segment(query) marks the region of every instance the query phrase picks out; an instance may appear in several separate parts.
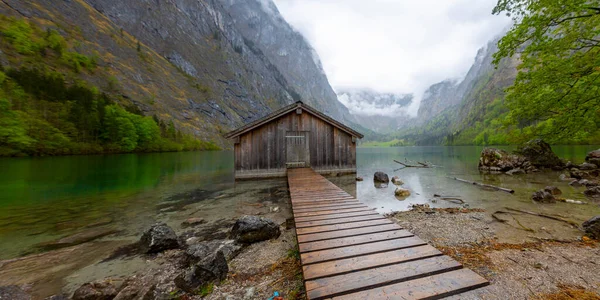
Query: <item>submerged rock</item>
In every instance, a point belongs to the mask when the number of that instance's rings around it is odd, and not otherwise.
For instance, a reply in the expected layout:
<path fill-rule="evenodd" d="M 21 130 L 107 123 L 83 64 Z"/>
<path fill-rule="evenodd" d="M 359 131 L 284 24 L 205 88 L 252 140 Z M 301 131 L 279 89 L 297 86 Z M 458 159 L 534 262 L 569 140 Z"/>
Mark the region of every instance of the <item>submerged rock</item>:
<path fill-rule="evenodd" d="M 595 150 L 588 153 L 585 159 L 585 161 L 589 163 L 594 164 L 598 167 L 600 167 L 600 149 L 596 150 Z"/>
<path fill-rule="evenodd" d="M 46 242 L 38 244 L 36 246 L 45 250 L 50 250 L 62 248 L 81 244 L 92 241 L 97 239 L 117 232 L 118 231 L 110 228 L 93 228 L 64 237 L 54 241 Z"/>
<path fill-rule="evenodd" d="M 600 198 L 600 186 L 589 186 L 585 192 L 584 190 L 584 194 L 589 197 L 596 198 Z"/>
<path fill-rule="evenodd" d="M 393 178 L 392 176 L 391 182 L 396 185 L 402 185 L 405 183 L 401 180 L 400 180 L 398 176 L 394 176 Z"/>
<path fill-rule="evenodd" d="M 519 147 L 515 152 L 520 155 L 524 156 L 533 166 L 540 168 L 563 168 L 564 164 L 562 160 L 552 151 L 551 146 L 547 143 L 540 139 L 534 139 Z"/>
<path fill-rule="evenodd" d="M 562 193 L 562 191 L 558 188 L 554 186 L 547 186 L 543 189 L 553 195 L 561 195 Z"/>
<path fill-rule="evenodd" d="M 115 298 L 119 293 L 121 289 L 121 284 L 115 283 L 109 280 L 101 280 L 84 284 L 75 291 L 72 297 L 73 300 L 111 300 Z"/>
<path fill-rule="evenodd" d="M 174 249 L 179 247 L 177 237 L 173 229 L 168 226 L 164 223 L 157 223 L 145 232 L 143 234 L 141 238 L 141 246 L 142 250 L 146 253 L 155 253 L 170 249 Z"/>
<path fill-rule="evenodd" d="M 534 201 L 544 203 L 555 203 L 556 201 L 555 197 L 552 194 L 552 193 L 544 189 L 533 193 L 532 198 Z"/>
<path fill-rule="evenodd" d="M 582 226 L 586 234 L 590 237 L 596 239 L 600 239 L 600 216 L 596 216 L 586 221 L 582 224 Z"/>
<path fill-rule="evenodd" d="M 204 257 L 198 262 L 187 270 L 182 273 L 175 278 L 174 281 L 177 287 L 187 292 L 193 292 L 202 285 L 213 281 L 226 279 L 229 269 L 223 251 L 220 250 L 215 253 L 210 254 Z"/>
<path fill-rule="evenodd" d="M 235 222 L 231 232 L 232 236 L 237 242 L 246 243 L 253 243 L 271 239 L 278 238 L 281 232 L 278 224 L 276 224 L 273 220 L 256 216 L 243 216 Z"/>
<path fill-rule="evenodd" d="M 523 169 L 519 168 L 516 168 L 506 172 L 505 174 L 510 175 L 517 175 L 526 174 L 526 173 Z"/>
<path fill-rule="evenodd" d="M 388 176 L 386 173 L 378 171 L 374 173 L 374 181 L 376 182 L 387 183 L 390 181 Z"/>
<path fill-rule="evenodd" d="M 363 177 L 356 177 L 356 181 L 363 181 L 364 180 Z"/>
<path fill-rule="evenodd" d="M 400 198 L 404 198 L 410 196 L 411 194 L 410 190 L 402 188 L 396 188 L 395 192 L 395 196 Z"/>
<path fill-rule="evenodd" d="M 205 221 L 203 218 L 199 218 L 193 217 L 194 218 L 189 218 L 183 222 L 182 223 L 182 227 L 190 227 L 202 224 L 203 223 L 205 223 Z"/>

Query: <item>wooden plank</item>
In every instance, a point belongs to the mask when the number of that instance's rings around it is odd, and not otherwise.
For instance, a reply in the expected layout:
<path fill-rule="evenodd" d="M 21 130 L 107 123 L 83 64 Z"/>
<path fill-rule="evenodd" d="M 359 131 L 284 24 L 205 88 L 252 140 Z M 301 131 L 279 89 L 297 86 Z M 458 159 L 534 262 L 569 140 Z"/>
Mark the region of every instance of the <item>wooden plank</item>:
<path fill-rule="evenodd" d="M 295 210 L 297 208 L 300 209 L 310 207 L 331 207 L 340 206 L 348 204 L 351 204 L 362 203 L 357 200 L 344 200 L 340 201 L 333 201 L 322 204 L 316 203 L 317 204 L 311 203 L 301 204 L 292 206 Z"/>
<path fill-rule="evenodd" d="M 358 228 L 382 225 L 387 224 L 392 224 L 391 220 L 384 219 L 379 220 L 374 220 L 349 223 L 330 225 L 318 226 L 314 227 L 302 228 L 296 228 L 297 235 L 322 232 L 335 231 L 347 229 Z"/>
<path fill-rule="evenodd" d="M 307 280 L 343 274 L 376 267 L 400 263 L 414 260 L 418 260 L 430 257 L 442 255 L 440 251 L 429 245 L 420 246 L 367 255 L 319 263 L 303 266 L 304 279 Z"/>
<path fill-rule="evenodd" d="M 316 198 L 310 199 L 296 200 L 292 198 L 291 202 L 294 206 L 297 205 L 302 205 L 319 204 L 323 204 L 331 202 L 349 200 L 353 200 L 356 198 L 349 196 L 345 196 L 343 197 L 330 197 Z"/>
<path fill-rule="evenodd" d="M 330 207 L 332 206 L 326 207 L 319 207 L 299 208 L 295 208 L 293 209 L 294 213 L 313 212 L 321 211 L 338 210 L 342 209 L 363 208 L 368 208 L 368 206 L 360 203 L 358 204 L 349 204 L 338 206 Z"/>
<path fill-rule="evenodd" d="M 303 265 L 332 260 L 357 256 L 374 253 L 418 246 L 427 244 L 424 241 L 417 237 L 414 236 L 405 238 L 371 243 L 366 245 L 360 245 L 324 250 L 305 253 L 301 254 L 301 260 Z"/>
<path fill-rule="evenodd" d="M 318 226 L 327 225 L 350 223 L 361 221 L 385 219 L 382 215 L 377 214 L 373 215 L 360 216 L 352 217 L 321 220 L 305 222 L 295 222 L 296 228 L 301 228 Z"/>
<path fill-rule="evenodd" d="M 402 238 L 414 236 L 413 234 L 405 230 L 395 230 L 397 231 L 392 231 L 368 234 L 364 235 L 340 238 L 327 240 L 323 241 L 319 241 L 304 243 L 299 243 L 299 250 L 301 253 L 313 251 L 329 249 L 355 245 L 363 244 L 380 241 Z"/>
<path fill-rule="evenodd" d="M 405 282 L 390 285 L 346 295 L 333 298 L 334 299 L 355 300 L 372 299 L 437 299 L 454 295 L 470 290 L 488 285 L 489 283 L 483 278 L 467 268 L 453 271 L 430 276 Z"/>
<path fill-rule="evenodd" d="M 304 217 L 295 218 L 295 223 L 302 222 L 316 221 L 320 220 L 333 219 L 351 217 L 359 216 L 372 215 L 381 215 L 374 211 L 360 211 L 358 212 L 354 212 L 341 214 L 327 215 Z"/>
<path fill-rule="evenodd" d="M 462 268 L 462 264 L 447 256 L 437 256 L 420 260 L 369 269 L 341 275 L 313 280 L 306 281 L 305 285 L 308 299 L 314 300 L 337 296 L 397 283 L 460 269 Z"/>
<path fill-rule="evenodd" d="M 355 208 L 343 209 L 331 210 L 312 212 L 302 212 L 295 214 L 294 213 L 294 217 L 300 217 L 315 216 L 319 215 L 336 214 L 352 212 L 361 211 L 374 211 L 370 208 L 365 206 L 364 208 Z"/>
<path fill-rule="evenodd" d="M 366 227 L 349 229 L 330 232 L 326 232 L 310 234 L 298 235 L 297 238 L 299 243 L 315 241 L 324 240 L 343 237 L 352 236 L 356 236 L 369 233 L 380 232 L 395 230 L 401 229 L 401 227 L 394 223 L 389 223 L 391 224 L 387 224 L 376 226 Z"/>

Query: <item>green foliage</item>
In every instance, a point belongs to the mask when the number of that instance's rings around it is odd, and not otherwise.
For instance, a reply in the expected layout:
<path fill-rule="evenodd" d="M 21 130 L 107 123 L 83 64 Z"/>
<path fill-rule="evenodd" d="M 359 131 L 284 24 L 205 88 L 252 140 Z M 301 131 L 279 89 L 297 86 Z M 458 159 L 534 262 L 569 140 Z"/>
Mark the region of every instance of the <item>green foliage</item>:
<path fill-rule="evenodd" d="M 494 10 L 495 14 L 504 13 L 513 17 L 515 24 L 499 43 L 499 50 L 494 56 L 496 65 L 504 57 L 509 57 L 518 54 L 522 62 L 514 85 L 507 90 L 506 102 L 510 112 L 507 116 L 509 123 L 517 127 L 515 132 L 527 138 L 540 137 L 551 143 L 562 141 L 583 142 L 597 137 L 600 123 L 600 38 L 600 5 L 595 1 L 567 0 L 540 0 L 536 1 L 522 0 L 500 0 Z"/>
<path fill-rule="evenodd" d="M 214 288 L 214 284 L 212 283 L 208 283 L 203 285 L 197 290 L 196 294 L 202 297 L 204 297 L 212 293 Z"/>
<path fill-rule="evenodd" d="M 79 72 L 83 69 L 92 70 L 96 68 L 97 62 L 95 57 L 91 57 L 74 52 L 64 52 L 61 58 L 65 64 L 71 67 L 74 71 Z"/>
<path fill-rule="evenodd" d="M 28 21 L 22 20 L 17 20 L 11 19 L 10 22 L 5 23 L 5 25 L 0 25 L 1 31 L 6 38 L 13 46 L 19 54 L 32 55 L 38 53 L 43 47 L 43 45 L 39 43 L 38 39 L 34 36 L 34 30 Z"/>

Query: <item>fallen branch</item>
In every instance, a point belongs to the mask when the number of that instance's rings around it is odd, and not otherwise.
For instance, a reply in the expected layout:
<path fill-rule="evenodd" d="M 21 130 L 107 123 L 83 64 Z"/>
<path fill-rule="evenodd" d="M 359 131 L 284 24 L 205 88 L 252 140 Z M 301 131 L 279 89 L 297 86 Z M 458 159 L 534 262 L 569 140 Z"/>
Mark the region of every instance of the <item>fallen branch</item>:
<path fill-rule="evenodd" d="M 406 167 L 419 168 L 429 168 L 429 166 L 412 165 L 400 162 L 401 161 L 394 160 L 394 162 L 395 162 L 402 165 Z"/>
<path fill-rule="evenodd" d="M 516 209 L 508 207 L 505 207 L 506 210 L 518 212 L 535 216 L 542 217 L 566 223 L 580 230 L 581 230 L 578 223 L 568 220 L 558 217 L 545 214 L 541 213 L 537 213 L 523 210 Z"/>
<path fill-rule="evenodd" d="M 454 177 L 447 177 L 458 181 L 459 181 L 467 183 L 471 183 L 470 184 L 493 189 L 498 190 L 509 193 L 514 193 L 514 190 L 500 187 L 495 186 L 481 183 L 476 182 Z"/>
<path fill-rule="evenodd" d="M 440 199 L 441 200 L 445 200 L 453 203 L 460 204 L 464 204 L 465 202 L 465 201 L 455 196 L 443 196 L 436 194 L 434 194 L 434 198 Z"/>
<path fill-rule="evenodd" d="M 492 217 L 499 222 L 503 223 L 507 223 L 509 221 L 500 218 L 497 216 L 496 215 L 496 214 L 505 213 L 507 212 L 499 211 L 497 211 L 491 214 Z"/>
<path fill-rule="evenodd" d="M 495 215 L 497 214 L 507 214 L 511 216 L 512 218 L 523 230 L 531 232 L 535 232 L 536 231 L 531 228 L 529 228 L 523 225 L 512 213 L 503 211 L 497 211 L 492 214 L 492 216 L 493 218 L 498 221 L 502 223 L 508 223 L 508 220 L 504 220 Z"/>

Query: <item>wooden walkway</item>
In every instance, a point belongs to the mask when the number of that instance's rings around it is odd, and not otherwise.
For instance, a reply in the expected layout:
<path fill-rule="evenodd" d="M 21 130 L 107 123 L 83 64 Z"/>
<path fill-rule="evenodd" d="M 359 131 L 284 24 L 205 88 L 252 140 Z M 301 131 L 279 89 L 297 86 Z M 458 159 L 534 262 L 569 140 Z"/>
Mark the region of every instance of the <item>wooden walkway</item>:
<path fill-rule="evenodd" d="M 288 181 L 305 284 L 308 299 L 434 299 L 453 295 L 488 285 L 486 280 L 469 269 L 464 269 L 460 263 L 445 255 L 416 236 L 376 212 L 309 168 L 288 169 Z"/>

